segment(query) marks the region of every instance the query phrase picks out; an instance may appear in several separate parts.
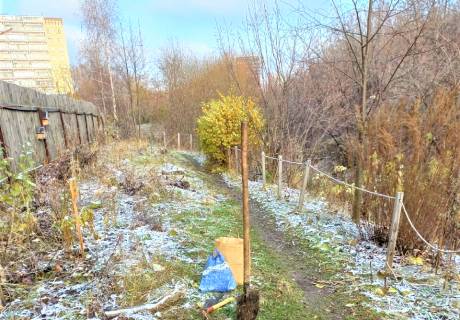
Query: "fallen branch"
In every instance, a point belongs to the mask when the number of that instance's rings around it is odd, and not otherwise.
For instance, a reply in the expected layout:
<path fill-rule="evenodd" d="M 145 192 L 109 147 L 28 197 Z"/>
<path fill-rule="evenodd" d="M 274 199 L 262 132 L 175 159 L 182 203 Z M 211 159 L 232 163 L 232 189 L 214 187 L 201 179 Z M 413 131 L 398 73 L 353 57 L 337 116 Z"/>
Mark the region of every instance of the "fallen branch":
<path fill-rule="evenodd" d="M 113 318 L 122 314 L 129 314 L 138 312 L 143 311 L 148 311 L 152 312 L 158 311 L 173 304 L 180 300 L 185 296 L 185 292 L 184 287 L 178 287 L 172 292 L 168 295 L 164 297 L 157 302 L 152 304 L 148 304 L 134 307 L 116 310 L 108 311 L 105 312 L 106 317 Z"/>

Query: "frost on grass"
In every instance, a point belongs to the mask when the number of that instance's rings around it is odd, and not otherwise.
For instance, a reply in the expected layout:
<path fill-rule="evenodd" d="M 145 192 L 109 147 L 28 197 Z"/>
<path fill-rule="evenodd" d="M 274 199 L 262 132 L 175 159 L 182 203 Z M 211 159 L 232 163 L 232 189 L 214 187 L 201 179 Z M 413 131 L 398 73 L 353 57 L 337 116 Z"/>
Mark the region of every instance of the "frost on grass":
<path fill-rule="evenodd" d="M 284 200 L 278 201 L 275 186 L 268 186 L 266 191 L 262 189 L 262 183 L 257 181 L 249 181 L 250 197 L 266 209 L 275 219 L 277 228 L 284 231 L 296 232 L 300 237 L 307 239 L 310 245 L 327 255 L 329 259 L 344 268 L 344 273 L 335 276 L 333 280 L 350 283 L 349 287 L 350 292 L 357 292 L 369 297 L 367 305 L 377 311 L 385 313 L 391 317 L 417 319 L 458 319 L 460 315 L 460 287 L 458 281 L 451 281 L 446 285 L 443 275 L 436 275 L 427 265 L 408 265 L 403 257 L 396 257 L 394 265 L 394 275 L 388 279 L 388 292 L 383 291 L 384 279 L 379 277 L 376 273 L 385 267 L 386 250 L 369 241 L 363 240 L 357 242 L 359 231 L 355 224 L 343 213 L 329 214 L 327 203 L 319 199 L 310 199 L 304 203 L 304 213 L 300 214 L 295 212 L 299 195 L 298 190 L 287 188 L 283 190 Z M 240 182 L 239 178 L 223 174 L 224 179 L 227 184 L 233 187 L 240 187 Z M 460 258 L 456 256 L 456 272 L 458 276 Z"/>
<path fill-rule="evenodd" d="M 85 245 L 87 251 L 84 259 L 66 256 L 62 249 L 54 254 L 55 261 L 63 261 L 63 276 L 40 280 L 28 288 L 29 293 L 10 303 L 0 315 L 0 319 L 99 319 L 103 310 L 112 310 L 126 306 L 127 299 L 134 297 L 127 297 L 125 285 L 137 286 L 136 281 L 141 281 L 143 303 L 155 302 L 179 285 L 184 286 L 186 291 L 185 300 L 173 307 L 171 312 L 187 313 L 206 297 L 198 291 L 197 284 L 186 276 L 175 276 L 176 267 L 194 264 L 197 271 L 204 265 L 207 253 L 203 247 L 190 248 L 187 244 L 194 240 L 170 217 L 183 215 L 186 220 L 191 211 L 199 213 L 196 219 L 204 218 L 210 207 L 226 198 L 208 190 L 204 182 L 196 176 L 192 170 L 178 166 L 173 163 L 166 163 L 155 166 L 155 171 L 168 194 L 152 203 L 147 195 L 140 193 L 128 194 L 122 185 L 132 169 L 141 176 L 148 171 L 143 168 L 144 158 L 138 166 L 135 161 L 122 161 L 118 167 L 106 165 L 113 179 L 118 185 L 106 185 L 96 179 L 89 179 L 80 184 L 80 207 L 93 202 L 103 203 L 102 207 L 94 210 L 94 228 L 100 239 L 95 240 L 89 232 L 84 231 Z M 161 319 L 168 310 L 154 314 L 144 311 L 129 315 L 129 319 Z M 187 179 L 191 187 L 186 190 L 167 184 L 172 179 Z M 151 286 L 142 287 L 144 279 L 151 281 Z M 160 281 L 165 284 L 156 287 Z M 146 265 L 145 269 L 137 267 Z M 155 277 L 158 272 L 158 282 Z"/>

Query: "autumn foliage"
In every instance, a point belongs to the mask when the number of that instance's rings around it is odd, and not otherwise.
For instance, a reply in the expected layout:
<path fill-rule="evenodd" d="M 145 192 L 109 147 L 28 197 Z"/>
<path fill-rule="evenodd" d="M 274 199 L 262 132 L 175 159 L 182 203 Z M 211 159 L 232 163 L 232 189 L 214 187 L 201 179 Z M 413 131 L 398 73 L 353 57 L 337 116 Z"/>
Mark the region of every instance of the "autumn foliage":
<path fill-rule="evenodd" d="M 264 125 L 264 121 L 259 108 L 252 99 L 240 96 L 232 95 L 225 96 L 221 95 L 219 99 L 214 99 L 204 103 L 202 109 L 203 115 L 198 119 L 197 128 L 198 134 L 203 152 L 207 155 L 211 162 L 218 164 L 224 164 L 226 161 L 226 149 L 240 144 L 240 128 L 242 120 L 247 120 L 249 125 L 249 143 L 252 145 L 257 145 L 261 142 L 260 133 Z"/>

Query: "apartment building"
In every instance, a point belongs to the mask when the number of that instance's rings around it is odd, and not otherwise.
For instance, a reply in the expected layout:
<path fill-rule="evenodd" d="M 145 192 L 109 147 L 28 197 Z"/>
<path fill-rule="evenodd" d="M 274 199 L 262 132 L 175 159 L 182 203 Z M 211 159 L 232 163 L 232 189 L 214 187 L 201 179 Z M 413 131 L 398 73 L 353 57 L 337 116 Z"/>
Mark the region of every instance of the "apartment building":
<path fill-rule="evenodd" d="M 34 16 L 16 16 L 0 15 L 0 80 L 11 82 L 23 86 L 40 90 L 46 93 L 58 93 L 62 94 L 73 93 L 73 86 L 72 82 L 67 48 L 62 19 L 58 18 L 49 18 Z"/>

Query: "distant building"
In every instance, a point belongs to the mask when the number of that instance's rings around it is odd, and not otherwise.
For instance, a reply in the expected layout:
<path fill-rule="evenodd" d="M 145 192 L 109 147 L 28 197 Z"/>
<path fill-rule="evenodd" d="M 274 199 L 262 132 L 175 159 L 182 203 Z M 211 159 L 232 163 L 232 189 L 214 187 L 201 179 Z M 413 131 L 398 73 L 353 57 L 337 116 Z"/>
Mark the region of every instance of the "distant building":
<path fill-rule="evenodd" d="M 0 15 L 0 79 L 15 84 L 40 90 L 46 93 L 58 93 L 63 94 L 74 93 L 71 75 L 67 48 L 62 19 L 58 18 L 49 18 L 33 16 L 14 16 Z"/>

